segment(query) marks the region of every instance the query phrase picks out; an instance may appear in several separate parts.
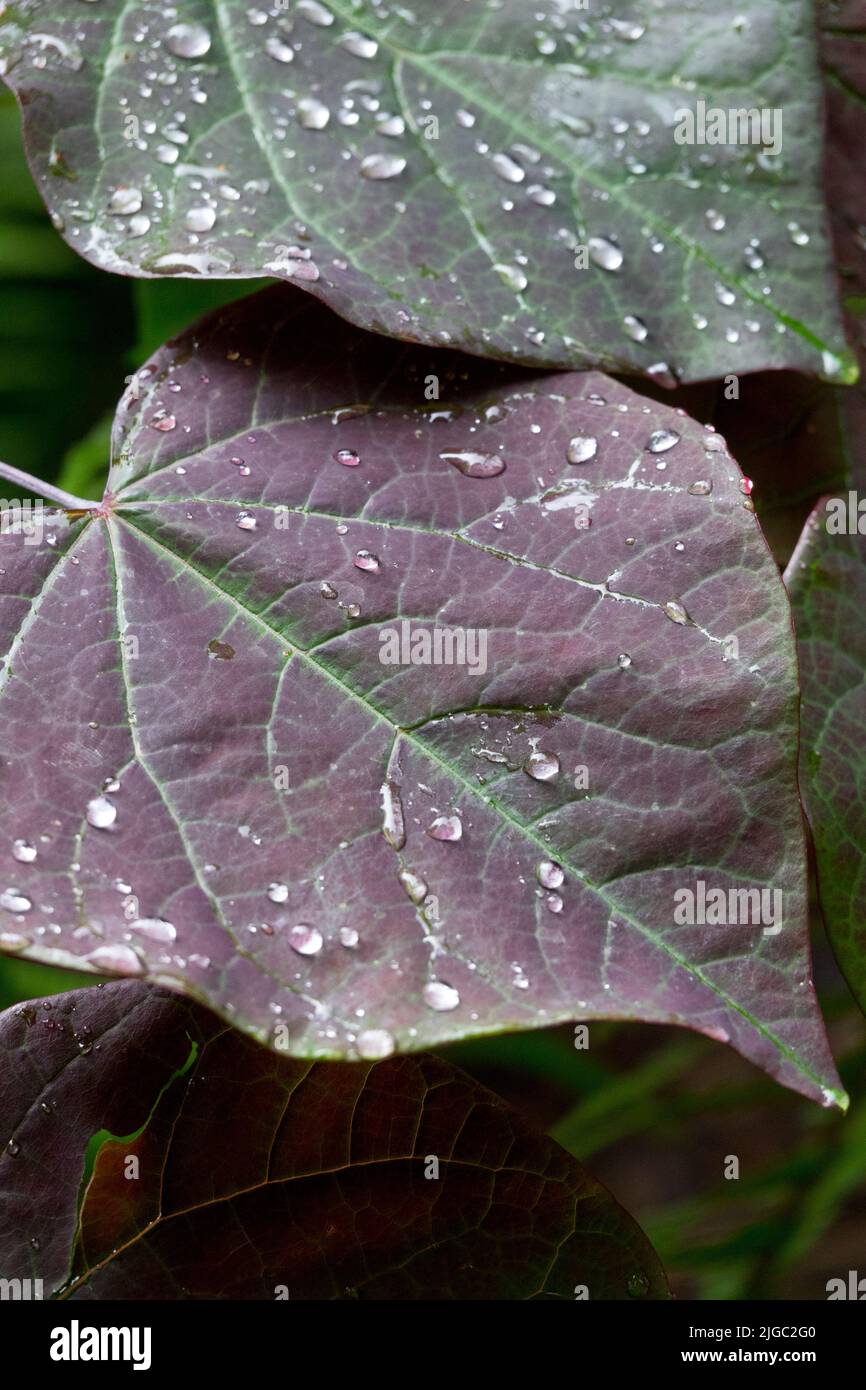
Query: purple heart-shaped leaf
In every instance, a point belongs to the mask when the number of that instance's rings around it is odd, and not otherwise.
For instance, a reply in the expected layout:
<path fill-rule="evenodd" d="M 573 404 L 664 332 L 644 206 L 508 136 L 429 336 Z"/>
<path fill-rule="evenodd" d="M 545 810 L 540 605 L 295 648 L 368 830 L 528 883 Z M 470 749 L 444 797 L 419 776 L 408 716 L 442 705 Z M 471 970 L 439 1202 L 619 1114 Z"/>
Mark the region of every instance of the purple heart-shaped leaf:
<path fill-rule="evenodd" d="M 531 377 L 342 330 L 331 314 L 282 286 L 207 318 L 138 372 L 119 410 L 107 495 L 83 516 L 44 518 L 45 544 L 25 533 L 0 536 L 3 756 L 0 772 L 0 947 L 43 961 L 148 979 L 188 993 L 264 1042 L 283 1035 L 292 1055 L 375 1058 L 462 1037 L 598 1016 L 681 1023 L 728 1042 L 786 1084 L 830 1102 L 840 1095 L 809 978 L 802 819 L 796 789 L 796 671 L 787 602 L 737 466 L 716 434 L 598 374 Z"/>

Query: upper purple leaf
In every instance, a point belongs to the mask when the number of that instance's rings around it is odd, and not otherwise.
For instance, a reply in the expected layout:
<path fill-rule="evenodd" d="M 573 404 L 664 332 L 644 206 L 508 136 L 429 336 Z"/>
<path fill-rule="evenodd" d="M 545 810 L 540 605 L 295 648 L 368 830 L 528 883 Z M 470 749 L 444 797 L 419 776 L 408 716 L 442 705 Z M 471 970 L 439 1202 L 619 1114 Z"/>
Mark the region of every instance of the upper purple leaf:
<path fill-rule="evenodd" d="M 673 382 L 787 366 L 849 380 L 855 373 L 840 321 L 820 187 L 821 99 L 812 0 L 741 0 L 735 14 L 677 0 L 621 0 L 615 5 L 535 7 L 526 0 L 440 0 L 411 8 L 354 0 L 259 7 L 246 0 L 184 0 L 183 4 L 25 0 L 6 8 L 0 27 L 5 76 L 21 102 L 30 165 L 60 232 L 93 263 L 125 274 L 289 277 L 357 324 L 403 338 L 544 365 L 622 367 Z"/>
<path fill-rule="evenodd" d="M 786 1084 L 829 1102 L 839 1093 L 809 978 L 803 836 L 796 784 L 796 671 L 786 598 L 736 467 L 719 436 L 597 374 L 523 377 L 346 330 L 325 310 L 280 287 L 208 318 L 139 371 L 120 409 L 105 505 L 34 545 L 18 534 L 0 536 L 3 756 L 0 768 L 0 946 L 52 963 L 143 976 L 204 1000 L 239 1027 L 296 1055 L 376 1056 L 467 1036 L 595 1016 L 685 1024 L 730 1043 Z M 726 901 L 721 920 L 706 893 Z"/>

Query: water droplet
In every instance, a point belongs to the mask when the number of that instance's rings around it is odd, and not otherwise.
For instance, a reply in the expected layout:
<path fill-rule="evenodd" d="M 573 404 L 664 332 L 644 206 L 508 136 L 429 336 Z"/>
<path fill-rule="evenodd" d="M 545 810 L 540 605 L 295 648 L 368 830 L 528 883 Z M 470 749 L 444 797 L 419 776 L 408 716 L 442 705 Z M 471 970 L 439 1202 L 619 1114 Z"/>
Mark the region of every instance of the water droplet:
<path fill-rule="evenodd" d="M 379 1060 L 389 1057 L 394 1053 L 396 1046 L 394 1038 L 386 1029 L 367 1029 L 358 1034 L 355 1045 L 359 1057 L 366 1060 Z"/>
<path fill-rule="evenodd" d="M 422 992 L 424 1001 L 433 1011 L 449 1011 L 458 1007 L 460 1003 L 460 997 L 458 991 L 452 987 L 440 981 L 431 981 L 425 985 Z"/>
<path fill-rule="evenodd" d="M 140 211 L 143 200 L 141 190 L 136 187 L 119 187 L 111 196 L 108 209 L 111 214 L 122 216 L 131 215 Z"/>
<path fill-rule="evenodd" d="M 629 1295 L 636 1298 L 643 1297 L 649 1292 L 650 1285 L 649 1280 L 643 1272 L 635 1272 L 630 1275 L 627 1282 L 627 1287 Z"/>
<path fill-rule="evenodd" d="M 398 877 L 402 887 L 412 901 L 417 905 L 421 904 L 427 896 L 428 886 L 425 880 L 413 871 L 408 869 L 404 869 L 399 872 Z"/>
<path fill-rule="evenodd" d="M 663 606 L 663 610 L 670 620 L 679 625 L 683 625 L 688 623 L 689 619 L 686 609 L 678 600 L 668 600 Z"/>
<path fill-rule="evenodd" d="M 354 56 L 369 60 L 375 57 L 378 51 L 378 42 L 358 32 L 349 31 L 340 38 L 339 42 L 348 52 Z"/>
<path fill-rule="evenodd" d="M 17 1156 L 20 1152 L 20 1145 L 14 1139 L 10 1139 L 7 1144 L 6 1151 L 10 1156 Z"/>
<path fill-rule="evenodd" d="M 279 882 L 273 882 L 268 886 L 267 895 L 270 901 L 274 903 L 283 903 L 287 901 L 289 894 L 289 888 L 285 883 Z"/>
<path fill-rule="evenodd" d="M 237 528 L 247 531 L 251 531 L 256 529 L 257 523 L 256 518 L 246 512 L 241 512 L 236 521 Z"/>
<path fill-rule="evenodd" d="M 99 796 L 87 802 L 86 813 L 86 820 L 92 827 L 105 830 L 115 823 L 117 816 L 117 808 L 107 797 Z"/>
<path fill-rule="evenodd" d="M 616 37 L 625 42 L 638 42 L 646 31 L 646 27 L 636 21 L 611 18 L 608 22 Z"/>
<path fill-rule="evenodd" d="M 403 117 L 396 115 L 384 115 L 376 118 L 376 129 L 378 134 L 392 138 L 398 138 L 405 134 L 406 125 Z"/>
<path fill-rule="evenodd" d="M 18 862 L 27 863 L 33 862 L 37 857 L 38 852 L 35 846 L 31 843 L 22 839 L 16 839 L 13 844 L 12 849 L 13 856 Z"/>
<path fill-rule="evenodd" d="M 129 234 L 133 237 L 139 237 L 145 235 L 150 229 L 151 225 L 151 221 L 149 217 L 143 214 L 132 216 L 128 225 Z"/>
<path fill-rule="evenodd" d="M 297 924 L 290 929 L 288 936 L 290 946 L 299 954 L 307 956 L 316 954 L 321 950 L 324 943 L 322 935 L 317 929 L 306 924 Z"/>
<path fill-rule="evenodd" d="M 681 436 L 677 431 L 662 429 L 652 433 L 645 449 L 654 454 L 664 453 L 673 448 L 680 442 Z"/>
<path fill-rule="evenodd" d="M 528 288 L 528 278 L 520 267 L 504 263 L 496 263 L 493 268 L 508 287 L 516 292 L 522 292 Z"/>
<path fill-rule="evenodd" d="M 506 462 L 502 457 L 496 454 L 486 454 L 469 450 L 465 451 L 448 451 L 440 453 L 440 458 L 451 464 L 466 476 L 476 478 L 489 478 L 502 474 L 506 468 Z"/>
<path fill-rule="evenodd" d="M 352 449 L 346 448 L 342 448 L 337 451 L 334 456 L 335 460 L 342 465 L 348 467 L 357 467 L 361 462 L 360 455 Z"/>
<path fill-rule="evenodd" d="M 317 26 L 324 27 L 330 27 L 334 21 L 334 15 L 318 0 L 297 0 L 296 9 L 298 14 Z"/>
<path fill-rule="evenodd" d="M 338 597 L 338 591 L 329 581 L 323 581 L 319 587 L 319 591 L 324 598 L 328 600 L 336 600 Z"/>
<path fill-rule="evenodd" d="M 168 31 L 166 37 L 166 44 L 170 51 L 177 56 L 187 58 L 201 57 L 207 54 L 211 47 L 211 37 L 209 32 L 202 24 L 186 23 L 179 23 L 172 26 Z"/>
<path fill-rule="evenodd" d="M 164 919 L 150 918 L 140 918 L 133 921 L 130 925 L 130 930 L 138 932 L 150 940 L 160 943 L 167 944 L 174 942 L 177 935 L 175 926 L 170 922 Z"/>
<path fill-rule="evenodd" d="M 524 181 L 525 173 L 522 167 L 506 153 L 497 153 L 492 156 L 491 163 L 497 175 L 505 181 L 515 184 Z"/>
<path fill-rule="evenodd" d="M 362 176 L 371 180 L 385 180 L 398 176 L 405 170 L 407 161 L 401 156 L 383 153 L 379 153 L 366 156 L 361 161 L 359 169 Z"/>
<path fill-rule="evenodd" d="M 294 51 L 290 46 L 274 34 L 268 38 L 265 43 L 265 50 L 268 55 L 276 61 L 285 64 L 292 62 L 294 58 Z"/>
<path fill-rule="evenodd" d="M 548 910 L 555 914 L 561 913 L 564 905 L 562 897 L 557 893 L 551 893 L 546 896 L 545 900 L 545 904 Z"/>
<path fill-rule="evenodd" d="M 556 889 L 562 886 L 565 880 L 565 875 L 561 865 L 554 861 L 548 860 L 542 860 L 537 865 L 535 870 L 538 881 L 545 889 Z"/>
<path fill-rule="evenodd" d="M 177 422 L 175 416 L 161 412 L 150 419 L 149 423 L 150 427 L 161 432 L 169 432 L 175 429 Z"/>
<path fill-rule="evenodd" d="M 791 242 L 798 246 L 804 246 L 808 244 L 810 240 L 809 233 L 804 230 L 797 222 L 788 222 L 787 227 Z"/>
<path fill-rule="evenodd" d="M 730 307 L 736 303 L 736 294 L 728 287 L 720 283 L 715 285 L 715 295 L 718 302 L 725 307 Z"/>
<path fill-rule="evenodd" d="M 302 98 L 298 103 L 299 120 L 303 128 L 314 130 L 322 130 L 328 125 L 330 118 L 330 110 L 325 104 L 315 98 Z"/>
<path fill-rule="evenodd" d="M 586 463 L 596 455 L 598 444 L 597 438 L 592 436 L 575 436 L 569 442 L 566 455 L 569 463 L 574 464 Z"/>
<path fill-rule="evenodd" d="M 216 221 L 216 212 L 214 208 L 207 206 L 198 206 L 190 209 L 185 215 L 184 222 L 186 229 L 192 232 L 206 232 L 212 229 Z"/>
<path fill-rule="evenodd" d="M 697 480 L 688 486 L 688 493 L 694 495 L 709 495 L 712 491 L 712 484 L 711 480 Z"/>
<path fill-rule="evenodd" d="M 623 265 L 624 257 L 621 248 L 612 239 L 601 237 L 591 237 L 587 244 L 590 257 L 594 264 L 606 271 L 613 272 L 619 271 Z"/>
<path fill-rule="evenodd" d="M 711 208 L 705 211 L 705 219 L 710 230 L 717 232 L 724 230 L 726 223 L 725 215 L 715 209 Z"/>
<path fill-rule="evenodd" d="M 552 206 L 556 201 L 556 195 L 553 190 L 542 185 L 531 185 L 527 190 L 527 196 L 535 203 L 541 206 Z"/>
<path fill-rule="evenodd" d="M 98 947 L 84 958 L 101 972 L 133 976 L 144 973 L 143 963 L 131 948 L 119 943 Z"/>
<path fill-rule="evenodd" d="M 382 832 L 387 843 L 396 850 L 400 850 L 405 843 L 406 835 L 403 809 L 399 788 L 393 780 L 387 778 L 380 788 L 380 802 L 382 810 Z"/>
<path fill-rule="evenodd" d="M 360 942 L 360 936 L 356 929 L 343 926 L 339 930 L 339 937 L 341 945 L 348 949 L 356 949 Z"/>
<path fill-rule="evenodd" d="M 458 109 L 456 112 L 456 119 L 458 124 L 464 128 L 471 128 L 475 125 L 476 119 L 475 115 L 471 112 L 465 109 Z"/>
<path fill-rule="evenodd" d="M 379 558 L 368 550 L 362 549 L 357 552 L 354 558 L 353 563 L 356 568 L 366 572 L 377 572 L 380 568 L 380 562 Z"/>
<path fill-rule="evenodd" d="M 620 653 L 617 658 L 617 664 L 621 669 L 625 669 L 631 666 L 632 662 L 631 656 L 627 653 Z"/>
<path fill-rule="evenodd" d="M 524 771 L 531 777 L 536 780 L 547 782 L 555 780 L 558 776 L 560 771 L 560 762 L 556 755 L 534 749 L 524 764 Z"/>
<path fill-rule="evenodd" d="M 461 817 L 455 815 L 436 817 L 427 829 L 427 835 L 437 841 L 456 842 L 462 838 L 463 830 Z"/>
<path fill-rule="evenodd" d="M 643 320 L 636 316 L 631 314 L 624 316 L 623 322 L 627 335 L 633 340 L 637 342 L 644 342 L 648 336 L 649 331 L 647 326 Z"/>

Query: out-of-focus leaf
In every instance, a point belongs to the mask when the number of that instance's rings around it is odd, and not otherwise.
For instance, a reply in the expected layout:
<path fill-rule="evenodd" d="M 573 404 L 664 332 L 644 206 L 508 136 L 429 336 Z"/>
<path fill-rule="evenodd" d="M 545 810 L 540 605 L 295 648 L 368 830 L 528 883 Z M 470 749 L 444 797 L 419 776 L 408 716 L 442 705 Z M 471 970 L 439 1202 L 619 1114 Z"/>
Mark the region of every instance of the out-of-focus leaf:
<path fill-rule="evenodd" d="M 0 27 L 7 80 L 22 101 L 26 144 L 35 179 L 70 243 L 95 264 L 124 274 L 291 278 L 357 324 L 402 338 L 545 365 L 616 367 L 673 380 L 718 377 L 720 355 L 734 372 L 789 366 L 848 380 L 856 374 L 838 313 L 820 185 L 821 99 L 811 0 L 743 0 L 736 16 L 699 2 L 622 0 L 614 7 L 556 7 L 540 12 L 525 0 L 442 0 L 413 9 L 349 0 L 258 9 L 241 0 L 185 0 L 184 4 L 19 0 Z"/>
<path fill-rule="evenodd" d="M 787 600 L 732 461 L 717 436 L 597 374 L 530 377 L 342 329 L 329 312 L 283 286 L 220 311 L 164 350 L 137 375 L 121 405 L 105 507 L 52 531 L 53 546 L 2 536 L 3 763 L 0 767 L 0 840 L 7 848 L 0 946 L 51 963 L 145 976 L 207 1002 L 225 1018 L 266 1042 L 286 1023 L 292 1055 L 374 1056 L 464 1037 L 600 1016 L 680 1023 L 730 1043 L 784 1083 L 829 1103 L 840 1095 L 809 978 L 802 820 L 796 790 L 796 676 Z M 702 884 L 722 897 L 726 912 L 676 916 L 683 892 L 699 904 Z M 765 891 L 763 913 L 726 895 Z"/>
<path fill-rule="evenodd" d="M 863 739 L 866 726 L 866 535 L 833 532 L 841 499 L 824 499 L 817 506 L 792 557 L 785 576 L 792 602 L 797 633 L 802 690 L 801 735 L 801 791 L 814 836 L 821 907 L 837 959 L 861 1007 L 866 1011 L 866 766 L 863 755 Z"/>
<path fill-rule="evenodd" d="M 532 1132 L 512 1109 L 452 1065 L 429 1054 L 357 1066 L 292 1061 L 267 1052 L 194 1005 L 138 984 L 119 984 L 24 1005 L 0 1015 L 0 1139 L 0 1266 L 6 1279 L 43 1279 L 45 1293 L 73 1299 L 574 1299 L 580 1288 L 589 1299 L 667 1298 L 665 1276 L 645 1237 L 609 1193 L 552 1141 Z"/>

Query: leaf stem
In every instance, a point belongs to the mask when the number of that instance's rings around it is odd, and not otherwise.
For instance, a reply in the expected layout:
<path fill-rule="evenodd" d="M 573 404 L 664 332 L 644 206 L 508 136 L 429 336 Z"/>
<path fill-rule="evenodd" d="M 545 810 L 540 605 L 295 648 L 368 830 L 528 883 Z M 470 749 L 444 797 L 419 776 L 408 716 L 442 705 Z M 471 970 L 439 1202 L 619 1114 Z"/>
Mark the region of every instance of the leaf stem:
<path fill-rule="evenodd" d="M 99 501 L 79 498 L 64 490 L 31 475 L 10 465 L 0 461 L 0 477 L 58 504 L 67 511 L 96 511 L 101 505 Z"/>

